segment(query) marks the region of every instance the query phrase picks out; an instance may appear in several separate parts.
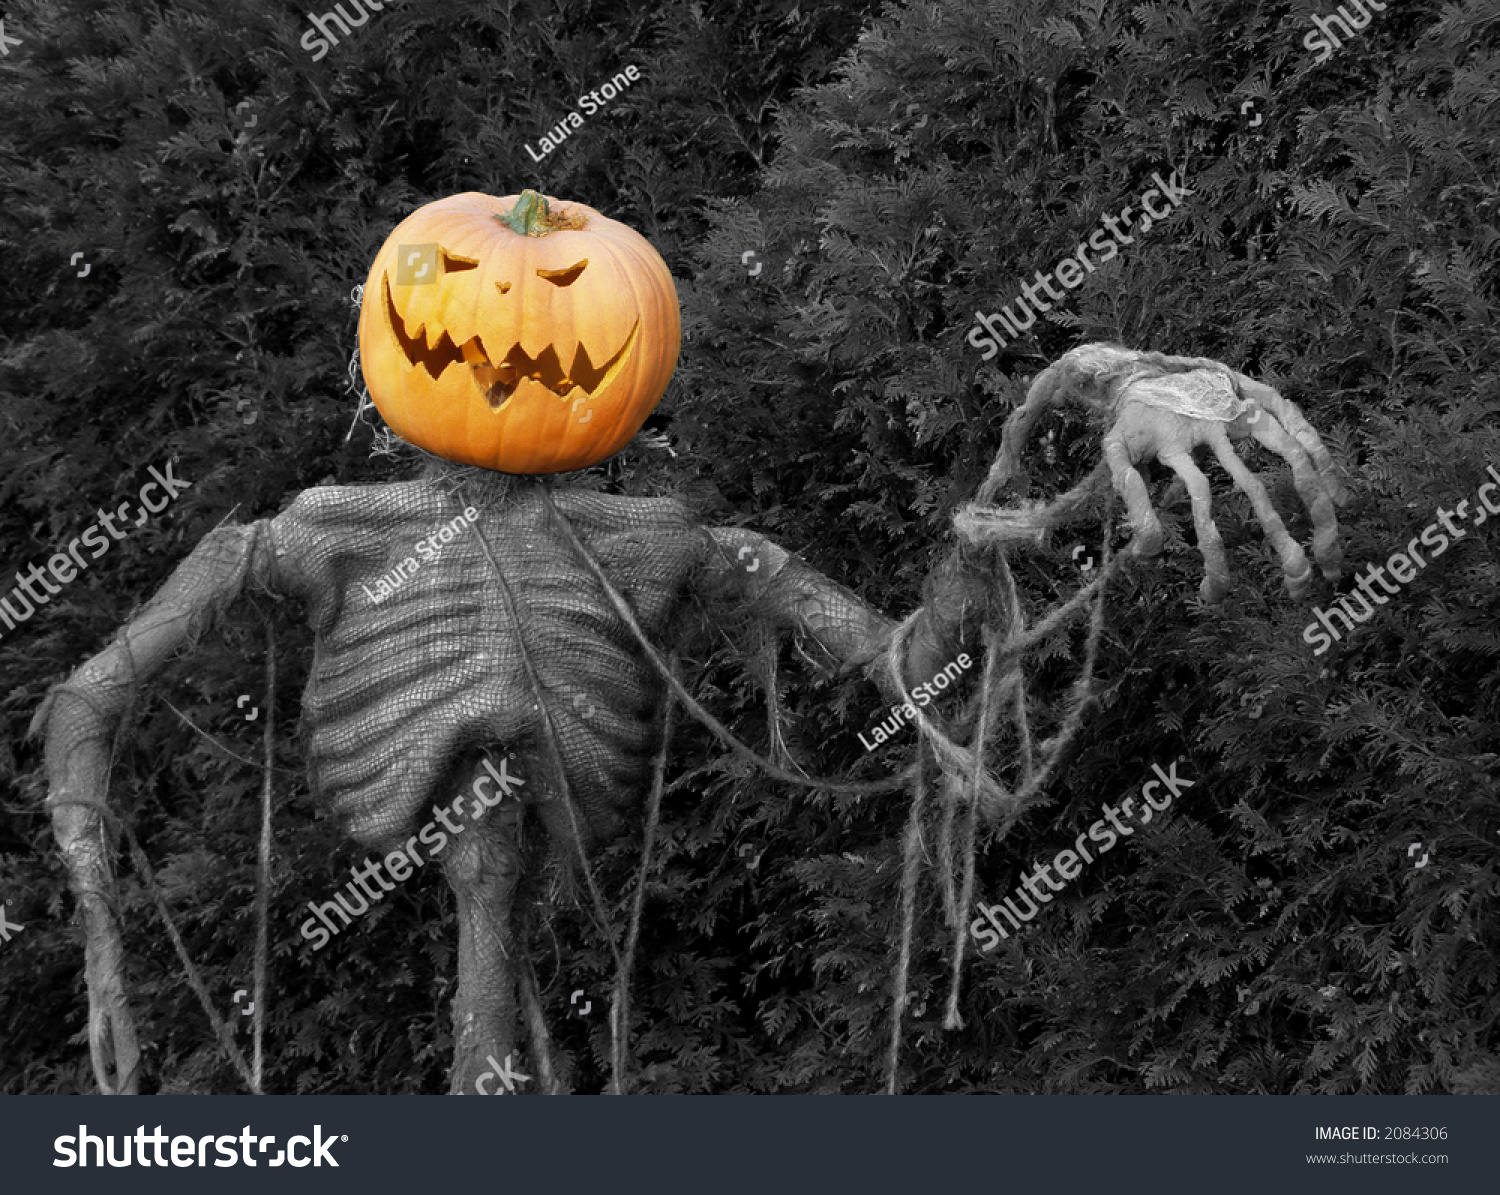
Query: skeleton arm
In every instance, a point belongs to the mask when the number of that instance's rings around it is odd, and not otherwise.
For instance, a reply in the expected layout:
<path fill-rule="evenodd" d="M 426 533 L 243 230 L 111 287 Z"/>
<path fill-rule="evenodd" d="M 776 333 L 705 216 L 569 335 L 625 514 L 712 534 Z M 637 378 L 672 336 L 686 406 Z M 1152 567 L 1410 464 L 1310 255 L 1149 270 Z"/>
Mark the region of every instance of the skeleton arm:
<path fill-rule="evenodd" d="M 103 1092 L 135 1093 L 138 1081 L 139 1047 L 123 986 L 123 947 L 115 910 L 114 880 L 104 820 L 115 740 L 122 718 L 136 701 L 141 684 L 150 680 L 176 653 L 196 640 L 253 580 L 265 584 L 271 571 L 266 522 L 243 526 L 225 526 L 212 531 L 178 567 L 144 609 L 100 652 L 53 689 L 33 719 L 30 733 L 45 732 L 50 811 L 54 829 L 85 924 L 86 969 L 90 998 L 89 1042 L 95 1074 Z"/>
<path fill-rule="evenodd" d="M 896 623 L 861 600 L 854 592 L 831 580 L 764 536 L 742 528 L 722 527 L 709 529 L 716 550 L 710 552 L 709 570 L 713 585 L 725 588 L 771 631 L 788 632 L 815 642 L 844 670 L 862 667 L 890 702 L 905 700 L 883 663 Z M 967 566 L 963 553 L 954 549 L 930 574 L 908 643 L 903 680 L 908 690 L 927 680 L 978 639 L 979 613 L 985 607 L 974 587 L 984 584 L 981 574 Z"/>

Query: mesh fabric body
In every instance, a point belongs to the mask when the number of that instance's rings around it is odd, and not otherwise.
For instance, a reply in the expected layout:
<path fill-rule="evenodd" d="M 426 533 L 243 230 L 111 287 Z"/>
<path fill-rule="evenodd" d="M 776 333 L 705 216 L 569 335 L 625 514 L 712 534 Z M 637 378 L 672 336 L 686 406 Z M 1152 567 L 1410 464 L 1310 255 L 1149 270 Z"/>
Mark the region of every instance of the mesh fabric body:
<path fill-rule="evenodd" d="M 538 805 L 554 833 L 567 827 L 542 720 L 544 704 L 588 838 L 611 837 L 644 787 L 657 739 L 660 682 L 576 553 L 552 525 L 538 482 L 487 477 L 475 469 L 431 479 L 378 487 L 326 487 L 305 491 L 273 526 L 273 588 L 303 597 L 316 635 L 315 657 L 303 702 L 308 768 L 315 795 L 359 842 L 373 847 L 405 836 L 435 802 L 446 804 L 482 752 L 516 755 L 508 770 L 525 782 L 517 795 Z M 710 541 L 681 505 L 669 500 L 629 499 L 580 490 L 556 490 L 553 500 L 654 640 L 664 642 Z M 478 512 L 472 525 L 464 516 L 466 506 Z M 432 541 L 446 528 L 452 542 Z"/>

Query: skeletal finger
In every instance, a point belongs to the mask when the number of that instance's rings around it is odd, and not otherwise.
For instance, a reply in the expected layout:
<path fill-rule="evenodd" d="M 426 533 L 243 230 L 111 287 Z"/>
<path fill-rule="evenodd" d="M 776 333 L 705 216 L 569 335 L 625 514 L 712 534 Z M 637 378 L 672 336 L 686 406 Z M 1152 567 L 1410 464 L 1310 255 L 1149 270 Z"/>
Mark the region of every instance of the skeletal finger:
<path fill-rule="evenodd" d="M 1054 363 L 1038 374 L 1029 387 L 1024 402 L 1012 412 L 1004 425 L 1000 450 L 980 491 L 993 497 L 1004 485 L 1014 482 L 1024 484 L 1025 472 L 1021 463 L 1021 453 L 1039 418 L 1066 399 L 1070 370 L 1061 363 Z"/>
<path fill-rule="evenodd" d="M 1310 456 L 1320 475 L 1333 501 L 1338 505 L 1345 505 L 1349 494 L 1338 476 L 1332 459 L 1316 430 L 1310 424 L 1297 406 L 1273 388 L 1241 374 L 1234 375 L 1242 393 L 1253 399 L 1274 416 Z"/>
<path fill-rule="evenodd" d="M 1287 588 L 1293 598 L 1300 598 L 1305 595 L 1311 579 L 1311 568 L 1304 552 L 1287 531 L 1264 486 L 1237 456 L 1220 426 L 1207 439 L 1220 463 L 1238 486 L 1248 496 L 1268 539 L 1279 555 Z M 1258 423 L 1266 423 L 1269 419 L 1261 419 Z"/>
<path fill-rule="evenodd" d="M 1103 443 L 1103 452 L 1109 467 L 1114 488 L 1125 501 L 1129 518 L 1134 534 L 1131 550 L 1138 556 L 1154 556 L 1160 553 L 1164 537 L 1160 523 L 1151 505 L 1149 493 L 1144 481 L 1132 461 L 1122 435 L 1117 428 L 1108 434 Z"/>
<path fill-rule="evenodd" d="M 1268 414 L 1250 427 L 1250 433 L 1260 443 L 1283 458 L 1290 467 L 1297 492 L 1310 513 L 1313 525 L 1312 545 L 1314 554 L 1325 577 L 1331 581 L 1337 581 L 1342 573 L 1343 556 L 1333 499 L 1326 486 L 1324 477 L 1316 472 L 1305 450 L 1281 425 L 1274 416 Z"/>
<path fill-rule="evenodd" d="M 1158 457 L 1181 478 L 1189 492 L 1199 547 L 1204 560 L 1205 576 L 1200 586 L 1200 596 L 1205 603 L 1212 604 L 1220 601 L 1230 587 L 1230 576 L 1221 536 L 1212 519 L 1212 493 L 1209 481 L 1186 450 L 1174 449 Z"/>

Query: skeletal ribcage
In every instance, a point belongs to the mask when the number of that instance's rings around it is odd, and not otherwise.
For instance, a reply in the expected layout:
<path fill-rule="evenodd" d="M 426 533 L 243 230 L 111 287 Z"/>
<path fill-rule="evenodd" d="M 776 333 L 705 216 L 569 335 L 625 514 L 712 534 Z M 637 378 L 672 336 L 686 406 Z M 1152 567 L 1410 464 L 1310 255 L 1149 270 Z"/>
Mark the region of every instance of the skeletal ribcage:
<path fill-rule="evenodd" d="M 278 563 L 285 583 L 308 599 L 317 638 L 315 658 L 303 702 L 313 792 L 360 842 L 375 846 L 406 836 L 433 805 L 452 800 L 451 783 L 485 748 L 516 751 L 522 800 L 556 800 L 542 715 L 544 707 L 562 755 L 571 793 L 590 837 L 612 837 L 628 807 L 639 797 L 656 745 L 659 680 L 584 563 L 554 526 L 533 481 L 512 488 L 475 482 L 454 494 L 451 481 L 385 486 L 307 490 L 277 523 Z M 555 502 L 654 640 L 668 632 L 690 572 L 701 560 L 705 537 L 677 503 L 622 498 L 582 491 L 556 491 Z M 479 517 L 471 524 L 462 514 L 469 502 Z M 553 829 L 568 823 L 545 809 Z"/>

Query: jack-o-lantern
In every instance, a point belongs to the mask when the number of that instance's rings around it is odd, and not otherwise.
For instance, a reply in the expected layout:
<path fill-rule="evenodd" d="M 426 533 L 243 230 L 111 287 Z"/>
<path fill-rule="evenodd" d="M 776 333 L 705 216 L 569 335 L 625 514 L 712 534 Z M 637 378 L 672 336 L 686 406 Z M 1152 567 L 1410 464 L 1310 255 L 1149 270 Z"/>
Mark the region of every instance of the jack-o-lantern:
<path fill-rule="evenodd" d="M 375 258 L 364 289 L 358 339 L 364 378 L 375 405 L 396 436 L 447 459 L 509 473 L 546 474 L 583 468 L 618 452 L 639 429 L 662 395 L 678 362 L 681 319 L 675 287 L 665 263 L 643 236 L 584 205 L 554 200 L 528 191 L 501 198 L 470 191 L 425 205 L 398 224 Z"/>

